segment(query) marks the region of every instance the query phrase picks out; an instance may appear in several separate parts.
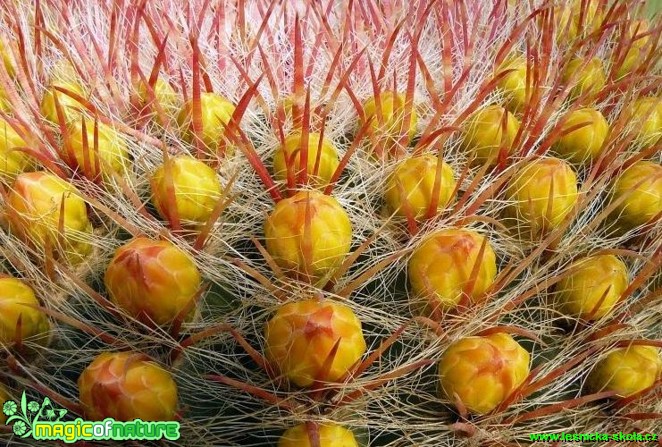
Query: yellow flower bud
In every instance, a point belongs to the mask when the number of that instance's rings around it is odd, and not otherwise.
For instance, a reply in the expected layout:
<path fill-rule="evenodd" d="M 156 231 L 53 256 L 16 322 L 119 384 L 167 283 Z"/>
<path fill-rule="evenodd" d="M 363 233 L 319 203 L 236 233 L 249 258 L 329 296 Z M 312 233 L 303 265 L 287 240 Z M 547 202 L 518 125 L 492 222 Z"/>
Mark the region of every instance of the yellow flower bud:
<path fill-rule="evenodd" d="M 331 181 L 332 177 L 340 163 L 337 151 L 332 142 L 325 138 L 320 142 L 320 133 L 311 133 L 308 135 L 307 170 L 308 178 L 316 185 L 326 185 Z M 278 148 L 274 156 L 273 165 L 274 176 L 281 181 L 286 181 L 288 177 L 288 164 L 296 181 L 303 168 L 301 164 L 301 160 L 303 149 L 302 135 L 299 133 L 295 133 L 286 138 L 283 145 Z M 318 166 L 317 173 L 315 173 L 316 163 Z M 290 161 L 286 164 L 286 159 Z M 319 156 L 319 162 L 316 160 Z"/>
<path fill-rule="evenodd" d="M 469 283 L 475 264 L 479 263 L 478 272 L 469 297 L 472 302 L 478 302 L 485 298 L 484 295 L 495 279 L 497 271 L 495 254 L 488 240 L 481 258 L 479 258 L 480 249 L 485 240 L 483 236 L 473 231 L 465 229 L 446 229 L 434 233 L 422 242 L 415 250 L 409 262 L 408 269 L 408 275 L 413 293 L 416 297 L 426 299 L 426 308 L 433 309 L 438 306 L 442 309 L 450 309 L 460 302 L 464 293 L 469 292 Z"/>
<path fill-rule="evenodd" d="M 439 162 L 438 157 L 430 154 L 420 156 L 408 158 L 398 164 L 388 180 L 385 195 L 386 202 L 389 208 L 400 216 L 406 217 L 408 209 L 416 220 L 425 216 L 432 201 Z M 439 212 L 448 206 L 453 201 L 456 184 L 452 168 L 446 163 L 442 161 L 439 171 L 439 189 L 436 195 L 437 204 L 435 211 Z"/>
<path fill-rule="evenodd" d="M 156 82 L 152 88 L 154 97 L 152 97 L 146 83 L 141 80 L 138 85 L 137 92 L 140 103 L 141 106 L 145 107 L 156 108 L 156 102 L 166 112 L 172 112 L 177 109 L 179 102 L 179 96 L 168 82 L 161 78 L 157 78 Z"/>
<path fill-rule="evenodd" d="M 57 101 L 60 105 L 65 123 L 69 122 L 80 114 L 79 110 L 84 110 L 85 106 L 69 95 L 56 89 L 58 87 L 76 94 L 82 97 L 86 96 L 83 89 L 78 83 L 74 82 L 56 81 L 47 89 L 43 96 L 40 108 L 42 115 L 49 121 L 55 124 L 59 123 L 55 97 L 57 97 Z"/>
<path fill-rule="evenodd" d="M 563 4 L 554 8 L 554 15 L 557 23 L 556 34 L 557 41 L 571 41 L 580 36 L 597 31 L 600 27 L 602 22 L 602 15 L 598 13 L 599 0 L 574 0 L 567 4 Z M 582 22 L 580 19 L 582 17 L 582 2 L 585 2 L 586 7 L 584 9 Z"/>
<path fill-rule="evenodd" d="M 322 424 L 318 426 L 319 436 L 319 447 L 360 447 L 351 431 L 337 424 Z M 310 434 L 306 424 L 301 424 L 287 430 L 279 440 L 278 447 L 311 447 L 313 443 L 310 438 L 312 435 Z"/>
<path fill-rule="evenodd" d="M 439 370 L 442 392 L 446 399 L 455 401 L 455 394 L 470 413 L 483 414 L 490 412 L 500 404 L 518 387 L 522 384 L 529 374 L 530 354 L 509 335 L 504 333 L 498 333 L 487 336 L 475 336 L 463 338 L 449 346 L 439 362 Z"/>
<path fill-rule="evenodd" d="M 198 136 L 205 147 L 210 151 L 214 152 L 218 149 L 226 127 L 230 122 L 232 116 L 235 110 L 235 105 L 221 95 L 206 92 L 200 94 L 201 112 L 201 119 L 202 131 Z M 183 139 L 194 145 L 193 109 L 193 99 L 190 98 L 179 113 L 177 120 L 180 127 Z"/>
<path fill-rule="evenodd" d="M 205 224 L 210 217 L 222 194 L 222 188 L 215 171 L 203 162 L 188 155 L 179 155 L 167 161 L 175 198 L 177 215 L 179 219 L 197 224 Z M 154 173 L 151 180 L 152 200 L 159 214 L 165 219 L 169 218 L 171 205 L 168 192 L 169 184 L 166 175 L 166 166 L 164 162 Z"/>
<path fill-rule="evenodd" d="M 650 25 L 647 19 L 637 19 L 629 22 L 626 33 L 626 38 L 633 39 L 632 45 L 639 47 L 645 47 L 650 40 L 651 35 L 643 36 L 650 31 Z"/>
<path fill-rule="evenodd" d="M 591 108 L 584 108 L 568 113 L 564 118 L 565 120 L 560 131 L 564 132 L 571 128 L 583 124 L 587 124 L 582 127 L 567 133 L 556 142 L 555 147 L 555 151 L 563 157 L 576 164 L 581 164 L 589 160 L 594 160 L 598 158 L 602 151 L 602 147 L 606 139 L 609 132 L 609 125 L 605 118 L 598 110 Z"/>
<path fill-rule="evenodd" d="M 85 201 L 80 197 L 80 193 L 73 185 L 50 173 L 40 171 L 20 174 L 16 179 L 9 193 L 7 203 L 11 231 L 37 248 L 43 250 L 47 243 L 52 247 L 57 258 L 62 258 L 71 264 L 79 264 L 92 250 L 89 240 L 92 234 L 92 226 L 89 220 Z M 63 221 L 60 229 L 60 220 Z"/>
<path fill-rule="evenodd" d="M 374 96 L 364 102 L 363 109 L 366 121 L 372 119 L 368 132 L 378 138 L 386 136 L 393 138 L 398 138 L 400 134 L 407 134 L 409 141 L 413 139 L 416 133 L 417 119 L 417 114 L 414 105 L 410 106 L 409 124 L 404 123 L 406 110 L 406 95 L 398 93 L 394 91 L 383 91 L 380 95 L 379 107 L 380 107 L 378 116 L 377 102 Z"/>
<path fill-rule="evenodd" d="M 586 319 L 597 320 L 611 313 L 614 306 L 628 286 L 628 272 L 625 264 L 614 255 L 597 255 L 574 262 L 569 268 L 570 274 L 555 285 L 556 296 L 562 312 L 572 316 Z"/>
<path fill-rule="evenodd" d="M 338 268 L 351 249 L 352 227 L 348 216 L 336 199 L 316 191 L 300 191 L 291 197 L 280 201 L 265 222 L 266 249 L 280 267 L 293 274 L 308 280 L 319 279 Z M 306 231 L 307 212 L 309 213 L 310 225 Z"/>
<path fill-rule="evenodd" d="M 11 125 L 0 117 L 0 180 L 11 181 L 19 174 L 29 169 L 32 165 L 30 157 L 25 153 L 15 148 L 28 147 L 28 143 L 17 133 Z"/>
<path fill-rule="evenodd" d="M 639 67 L 646 59 L 648 54 L 648 50 L 638 46 L 633 45 L 633 46 L 629 48 L 623 60 L 616 73 L 616 79 L 619 80 L 623 78 L 631 73 L 636 71 Z"/>
<path fill-rule="evenodd" d="M 125 142 L 120 135 L 114 128 L 97 121 L 97 144 L 95 149 L 95 119 L 81 117 L 73 120 L 68 126 L 65 141 L 65 153 L 67 157 L 73 156 L 69 163 L 73 168 L 78 169 L 89 179 L 99 178 L 102 174 L 106 178 L 110 178 L 110 171 L 121 175 L 126 173 L 129 168 L 128 150 Z M 83 125 L 85 125 L 85 132 L 87 140 L 87 146 L 84 141 Z"/>
<path fill-rule="evenodd" d="M 572 210 L 578 198 L 577 177 L 571 166 L 565 161 L 555 158 L 544 158 L 533 161 L 518 172 L 511 178 L 506 192 L 508 200 L 514 202 L 505 209 L 505 216 L 516 220 L 516 228 L 521 235 L 535 237 L 542 235 L 560 225 Z"/>
<path fill-rule="evenodd" d="M 483 108 L 471 115 L 463 127 L 463 138 L 462 147 L 473 157 L 473 163 L 481 164 L 485 163 L 496 164 L 502 144 L 502 139 L 504 139 L 503 145 L 506 152 L 510 153 L 512 149 L 512 145 L 519 129 L 520 123 L 514 115 L 502 107 L 495 105 L 491 105 Z M 506 114 L 505 137 L 503 134 L 503 126 L 504 114 Z"/>
<path fill-rule="evenodd" d="M 634 138 L 633 145 L 638 148 L 651 146 L 659 141 L 662 134 L 662 98 L 654 97 L 642 97 L 635 101 L 623 111 L 624 116 L 629 120 L 629 125 L 637 135 Z"/>
<path fill-rule="evenodd" d="M 601 60 L 595 57 L 585 65 L 585 60 L 580 58 L 575 58 L 569 62 L 563 73 L 563 81 L 566 83 L 570 82 L 572 78 L 578 70 L 581 70 L 580 75 L 574 78 L 574 83 L 570 91 L 570 98 L 574 99 L 586 93 L 595 94 L 599 93 L 605 87 L 606 77 Z"/>
<path fill-rule="evenodd" d="M 628 347 L 615 350 L 599 361 L 589 375 L 587 383 L 589 389 L 593 392 L 614 391 L 618 397 L 628 397 L 652 386 L 662 373 L 662 362 L 658 349 L 650 346 L 634 345 Z"/>
<path fill-rule="evenodd" d="M 5 425 L 6 423 L 6 417 L 3 413 L 2 408 L 5 402 L 12 400 L 12 399 L 8 392 L 0 382 L 0 425 Z"/>
<path fill-rule="evenodd" d="M 300 387 L 310 387 L 315 381 L 324 382 L 336 382 L 342 380 L 361 359 L 366 350 L 366 346 L 360 321 L 348 306 L 329 300 L 310 299 L 299 302 L 292 302 L 281 306 L 273 317 L 266 323 L 265 330 L 266 352 L 267 358 L 277 366 L 282 374 L 291 382 Z M 336 343 L 338 347 L 329 368 L 325 366 Z"/>
<path fill-rule="evenodd" d="M 13 78 L 15 75 L 15 69 L 13 60 L 10 48 L 0 39 L 0 55 L 2 59 L 5 69 L 10 78 Z"/>
<path fill-rule="evenodd" d="M 631 166 L 618 176 L 612 188 L 612 200 L 616 200 L 622 197 L 628 197 L 617 206 L 612 215 L 620 229 L 626 231 L 645 224 L 652 220 L 662 212 L 662 166 L 654 162 L 646 161 L 639 161 Z"/>
<path fill-rule="evenodd" d="M 527 95 L 526 83 L 527 81 L 527 62 L 525 57 L 517 56 L 503 62 L 496 71 L 496 75 L 509 71 L 497 84 L 504 94 L 506 98 L 506 104 L 509 109 L 515 112 L 523 112 L 532 94 L 532 78 L 529 79 L 529 90 Z"/>
<path fill-rule="evenodd" d="M 34 338 L 35 342 L 41 345 L 46 345 L 49 340 L 50 323 L 45 313 L 34 307 L 40 305 L 31 287 L 20 280 L 9 276 L 0 275 L 0 345 L 10 346 L 19 339 L 23 341 Z M 17 331 L 20 318 L 20 335 Z"/>
<path fill-rule="evenodd" d="M 79 398 L 84 410 L 85 416 L 88 420 L 101 421 L 107 418 L 113 418 L 119 421 L 131 421 L 135 419 L 146 421 L 173 421 L 176 414 L 178 398 L 177 386 L 171 374 L 145 355 L 131 352 L 120 352 L 116 353 L 104 352 L 96 357 L 93 361 L 83 372 L 78 380 Z"/>
<path fill-rule="evenodd" d="M 145 238 L 136 238 L 119 248 L 107 268 L 104 280 L 110 299 L 132 317 L 147 324 L 165 325 L 172 322 L 193 300 L 201 287 L 201 277 L 193 259 L 186 253 L 168 241 L 156 241 Z M 193 317 L 192 311 L 187 317 Z"/>

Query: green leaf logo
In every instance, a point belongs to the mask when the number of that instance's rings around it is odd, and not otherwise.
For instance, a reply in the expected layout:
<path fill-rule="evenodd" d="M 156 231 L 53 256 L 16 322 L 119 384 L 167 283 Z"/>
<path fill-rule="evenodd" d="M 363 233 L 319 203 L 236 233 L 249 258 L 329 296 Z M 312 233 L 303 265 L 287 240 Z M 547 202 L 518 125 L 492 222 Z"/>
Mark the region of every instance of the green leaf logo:
<path fill-rule="evenodd" d="M 7 416 L 6 425 L 13 424 L 13 432 L 19 437 L 26 438 L 32 435 L 32 426 L 38 421 L 59 422 L 67 414 L 67 410 L 59 409 L 54 406 L 47 396 L 42 403 L 35 401 L 28 402 L 25 390 L 21 399 L 20 404 L 14 401 L 8 401 L 3 404 L 2 409 L 3 413 Z"/>

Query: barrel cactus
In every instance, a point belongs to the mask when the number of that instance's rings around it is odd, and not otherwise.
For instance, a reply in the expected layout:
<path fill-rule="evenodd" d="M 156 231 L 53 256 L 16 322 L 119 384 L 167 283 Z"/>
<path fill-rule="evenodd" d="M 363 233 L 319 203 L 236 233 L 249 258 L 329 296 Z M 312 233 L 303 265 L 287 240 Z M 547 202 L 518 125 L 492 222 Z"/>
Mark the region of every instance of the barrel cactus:
<path fill-rule="evenodd" d="M 329 1 L 211 0 L 87 1 L 0 1 L 0 445 L 46 445 L 29 434 L 31 419 L 178 422 L 178 438 L 130 441 L 141 446 L 271 446 L 350 447 L 534 445 L 533 434 L 654 433 L 661 426 L 662 260 L 660 29 L 656 2 L 639 0 L 393 0 Z M 102 438 L 89 444 L 113 445 Z"/>

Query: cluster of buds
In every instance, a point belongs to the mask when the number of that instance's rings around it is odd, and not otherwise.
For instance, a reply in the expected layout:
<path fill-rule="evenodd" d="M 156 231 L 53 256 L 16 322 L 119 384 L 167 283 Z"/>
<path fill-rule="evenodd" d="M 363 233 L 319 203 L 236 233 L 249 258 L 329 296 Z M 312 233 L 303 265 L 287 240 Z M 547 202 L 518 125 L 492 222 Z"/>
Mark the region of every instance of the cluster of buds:
<path fill-rule="evenodd" d="M 569 268 L 570 273 L 555 285 L 556 297 L 563 312 L 569 315 L 589 320 L 597 320 L 609 314 L 628 286 L 628 271 L 624 263 L 615 256 L 611 255 L 597 255 L 574 262 Z"/>
<path fill-rule="evenodd" d="M 105 273 L 105 285 L 112 302 L 118 305 L 130 316 L 146 324 L 166 325 L 179 317 L 194 317 L 194 302 L 201 286 L 201 277 L 194 261 L 188 254 L 168 241 L 157 241 L 144 238 L 137 238 L 118 248 Z M 190 307 L 191 309 L 186 315 L 181 315 Z"/>
<path fill-rule="evenodd" d="M 0 274 L 0 346 L 10 346 L 20 340 L 21 342 L 30 339 L 41 345 L 47 345 L 49 340 L 50 324 L 46 314 L 38 308 L 39 303 L 31 287 L 19 279 Z"/>
<path fill-rule="evenodd" d="M 300 191 L 291 197 L 279 201 L 265 223 L 265 234 L 267 251 L 278 265 L 294 276 L 300 277 L 311 282 L 322 278 L 336 270 L 342 263 L 351 248 L 352 226 L 348 216 L 336 199 L 316 191 Z"/>
<path fill-rule="evenodd" d="M 307 143 L 307 160 L 305 169 L 309 180 L 313 185 L 324 186 L 330 182 L 340 163 L 337 150 L 331 141 L 317 133 L 309 133 Z M 287 137 L 282 145 L 275 151 L 273 162 L 273 171 L 276 178 L 281 181 L 287 181 L 290 176 L 296 182 L 304 168 L 301 161 L 304 150 L 302 134 L 297 132 Z"/>
<path fill-rule="evenodd" d="M 128 150 L 125 142 L 120 135 L 114 128 L 92 119 L 82 116 L 71 121 L 68 126 L 65 135 L 65 143 L 64 154 L 70 166 L 81 171 L 88 179 L 97 179 L 103 177 L 107 179 L 111 176 L 111 171 L 121 175 L 127 172 L 129 167 Z"/>
<path fill-rule="evenodd" d="M 485 414 L 495 409 L 517 388 L 522 384 L 529 374 L 530 354 L 509 335 L 504 333 L 498 333 L 487 336 L 474 336 L 463 338 L 449 346 L 442 356 L 439 363 L 439 372 L 442 392 L 445 398 L 453 402 L 458 398 L 470 413 Z"/>
<path fill-rule="evenodd" d="M 156 169 L 151 179 L 152 201 L 161 217 L 173 222 L 175 213 L 178 219 L 198 225 L 206 223 L 211 216 L 222 195 L 222 188 L 215 171 L 203 162 L 189 155 L 180 155 L 169 159 Z"/>
<path fill-rule="evenodd" d="M 555 158 L 544 158 L 535 160 L 516 173 L 509 183 L 507 190 L 508 199 L 512 202 L 504 211 L 508 218 L 516 219 L 516 227 L 522 236 L 538 237 L 560 226 L 573 209 L 578 199 L 577 177 L 572 167 L 565 161 Z"/>
<path fill-rule="evenodd" d="M 220 149 L 223 136 L 228 125 L 235 110 L 235 105 L 221 95 L 213 93 L 205 92 L 200 95 L 201 124 L 201 129 L 195 129 L 193 112 L 194 114 L 193 99 L 189 99 L 184 105 L 178 116 L 177 121 L 182 133 L 182 138 L 189 143 L 195 144 L 195 138 L 199 139 L 208 152 L 215 153 Z M 196 131 L 200 132 L 196 136 Z"/>
<path fill-rule="evenodd" d="M 131 421 L 135 419 L 146 421 L 170 421 L 175 419 L 178 400 L 177 386 L 171 374 L 145 355 L 131 352 L 104 352 L 96 357 L 93 361 L 82 373 L 78 380 L 79 398 L 84 410 L 85 417 L 89 420 L 101 421 L 107 418 L 113 418 L 118 421 Z"/>
<path fill-rule="evenodd" d="M 565 134 L 555 143 L 555 151 L 563 157 L 578 165 L 597 159 L 601 153 L 605 141 L 609 132 L 609 125 L 607 121 L 600 111 L 592 108 L 583 108 L 571 112 L 562 118 L 564 120 L 561 131 Z"/>
<path fill-rule="evenodd" d="M 422 300 L 428 312 L 437 309 L 446 310 L 454 307 L 466 297 L 473 303 L 483 300 L 497 273 L 496 256 L 489 242 L 481 235 L 468 229 L 447 229 L 436 232 L 423 241 L 415 250 L 408 264 L 408 276 L 416 300 Z M 471 276 L 476 270 L 475 279 Z M 484 244 L 484 248 L 481 255 L 481 248 Z"/>
<path fill-rule="evenodd" d="M 4 181 L 11 182 L 17 175 L 30 169 L 32 163 L 30 157 L 18 148 L 24 148 L 29 146 L 22 136 L 18 134 L 14 128 L 7 122 L 0 117 L 0 182 Z"/>
<path fill-rule="evenodd" d="M 648 161 L 639 161 L 628 168 L 616 178 L 611 191 L 612 200 L 620 202 L 612 213 L 613 218 L 616 222 L 618 231 L 627 231 L 646 224 L 660 218 L 662 214 L 662 166 L 654 162 Z"/>
<path fill-rule="evenodd" d="M 282 374 L 292 383 L 300 387 L 309 387 L 316 383 L 337 382 L 347 376 L 358 363 L 366 351 L 366 343 L 364 339 L 360 320 L 349 307 L 330 300 L 309 299 L 304 301 L 289 303 L 281 306 L 265 326 L 266 357 L 276 365 Z"/>
<path fill-rule="evenodd" d="M 330 423 L 317 425 L 312 429 L 308 424 L 300 424 L 289 429 L 280 437 L 277 447 L 358 447 L 359 445 L 351 431 L 339 425 Z"/>
<path fill-rule="evenodd" d="M 40 171 L 20 174 L 16 179 L 7 198 L 7 216 L 10 222 L 10 231 L 42 251 L 48 246 L 54 249 L 54 255 L 73 265 L 81 263 L 92 250 L 89 238 L 92 233 L 92 226 L 89 219 L 86 204 L 79 192 L 72 184 L 50 173 Z"/>
<path fill-rule="evenodd" d="M 587 383 L 589 390 L 594 392 L 607 391 L 614 391 L 617 397 L 628 397 L 653 386 L 662 374 L 662 361 L 658 349 L 650 346 L 635 345 L 624 348 L 616 349 L 599 361 L 589 375 Z"/>
<path fill-rule="evenodd" d="M 433 203 L 436 203 L 433 215 L 445 209 L 453 200 L 456 188 L 456 183 L 453 170 L 448 164 L 431 154 L 424 155 L 407 158 L 399 163 L 389 178 L 386 188 L 385 196 L 386 202 L 391 211 L 402 217 L 410 217 L 419 220 L 425 217 Z"/>
<path fill-rule="evenodd" d="M 471 158 L 474 164 L 496 164 L 502 150 L 508 155 L 511 151 L 515 138 L 519 130 L 520 124 L 515 116 L 504 108 L 497 105 L 491 105 L 480 109 L 469 117 L 463 127 L 462 146 Z"/>

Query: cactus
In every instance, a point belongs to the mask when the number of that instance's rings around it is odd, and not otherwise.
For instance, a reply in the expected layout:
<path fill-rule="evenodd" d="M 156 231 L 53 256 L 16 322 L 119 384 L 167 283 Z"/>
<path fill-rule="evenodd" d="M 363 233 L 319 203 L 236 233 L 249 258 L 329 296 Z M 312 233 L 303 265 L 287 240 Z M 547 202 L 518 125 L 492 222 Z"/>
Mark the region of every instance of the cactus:
<path fill-rule="evenodd" d="M 286 446 L 352 447 L 528 445 L 533 433 L 654 433 L 660 425 L 659 368 L 662 335 L 660 193 L 660 16 L 643 14 L 652 2 L 616 0 L 360 0 L 314 1 L 229 0 L 70 1 L 0 1 L 0 303 L 14 303 L 0 312 L 0 384 L 9 394 L 64 420 L 172 420 L 180 424 L 180 439 L 129 441 L 139 446 Z M 14 419 L 0 427 L 0 444 L 43 446 Z M 14 304 L 25 295 L 31 303 Z"/>

